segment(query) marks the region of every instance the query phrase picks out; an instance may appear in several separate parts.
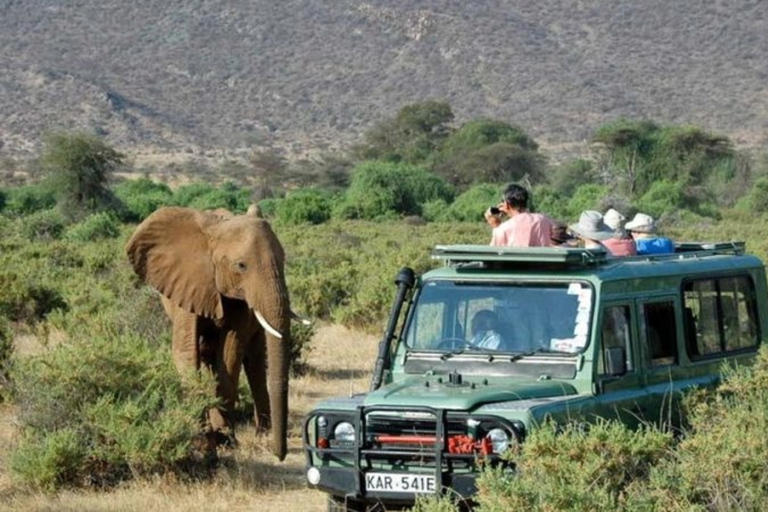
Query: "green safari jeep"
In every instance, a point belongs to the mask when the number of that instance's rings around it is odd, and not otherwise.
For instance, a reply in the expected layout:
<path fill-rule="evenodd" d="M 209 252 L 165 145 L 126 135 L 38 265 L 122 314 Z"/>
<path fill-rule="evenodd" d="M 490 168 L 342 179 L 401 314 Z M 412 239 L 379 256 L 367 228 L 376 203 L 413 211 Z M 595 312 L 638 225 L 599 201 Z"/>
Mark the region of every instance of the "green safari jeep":
<path fill-rule="evenodd" d="M 627 425 L 673 423 L 679 420 L 679 396 L 685 389 L 715 385 L 723 362 L 749 364 L 762 340 L 762 326 L 768 326 L 768 308 L 764 262 L 744 252 L 744 243 L 677 244 L 675 254 L 610 259 L 603 251 L 556 248 L 503 248 L 467 245 L 437 246 L 432 255 L 445 264 L 417 278 L 409 268 L 397 274 L 397 294 L 381 344 L 369 393 L 322 401 L 305 419 L 303 437 L 309 486 L 329 493 L 329 510 L 353 510 L 410 505 L 418 495 L 451 491 L 471 500 L 480 461 L 491 464 L 512 464 L 499 457 L 544 421 L 590 423 L 599 418 L 616 419 Z"/>

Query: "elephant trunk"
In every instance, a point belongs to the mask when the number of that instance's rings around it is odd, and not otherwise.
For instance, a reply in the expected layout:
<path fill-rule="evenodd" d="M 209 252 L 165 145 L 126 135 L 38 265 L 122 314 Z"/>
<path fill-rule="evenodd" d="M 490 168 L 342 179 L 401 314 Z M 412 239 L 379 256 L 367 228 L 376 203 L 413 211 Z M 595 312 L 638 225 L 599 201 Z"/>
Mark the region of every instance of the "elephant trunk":
<path fill-rule="evenodd" d="M 258 310 L 264 320 L 272 329 L 265 327 L 265 331 L 267 355 L 267 380 L 271 418 L 272 446 L 273 452 L 281 461 L 285 458 L 287 451 L 288 407 L 288 390 L 291 346 L 290 329 L 290 307 L 286 290 L 276 291 L 274 296 L 281 298 L 276 303 Z"/>

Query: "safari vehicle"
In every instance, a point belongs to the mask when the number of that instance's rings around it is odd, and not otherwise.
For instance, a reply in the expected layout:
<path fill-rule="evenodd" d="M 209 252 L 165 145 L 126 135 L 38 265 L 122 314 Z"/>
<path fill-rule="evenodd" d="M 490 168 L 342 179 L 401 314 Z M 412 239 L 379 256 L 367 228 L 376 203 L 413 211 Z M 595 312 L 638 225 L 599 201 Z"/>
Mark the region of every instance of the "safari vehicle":
<path fill-rule="evenodd" d="M 746 365 L 755 355 L 768 321 L 765 267 L 759 258 L 744 253 L 744 243 L 678 244 L 674 254 L 609 259 L 603 251 L 556 248 L 501 248 L 485 246 L 437 246 L 432 255 L 445 264 L 416 278 L 410 269 L 402 269 L 397 278 L 398 292 L 380 347 L 369 393 L 324 400 L 305 419 L 303 438 L 309 486 L 330 493 L 330 510 L 363 510 L 372 506 L 408 506 L 419 495 L 451 491 L 471 500 L 480 463 L 514 465 L 514 461 L 499 457 L 544 421 L 590 423 L 599 418 L 616 419 L 632 427 L 642 422 L 675 423 L 679 418 L 677 400 L 684 389 L 715 385 L 724 362 Z M 480 312 L 496 321 L 493 343 L 473 342 L 472 322 Z"/>

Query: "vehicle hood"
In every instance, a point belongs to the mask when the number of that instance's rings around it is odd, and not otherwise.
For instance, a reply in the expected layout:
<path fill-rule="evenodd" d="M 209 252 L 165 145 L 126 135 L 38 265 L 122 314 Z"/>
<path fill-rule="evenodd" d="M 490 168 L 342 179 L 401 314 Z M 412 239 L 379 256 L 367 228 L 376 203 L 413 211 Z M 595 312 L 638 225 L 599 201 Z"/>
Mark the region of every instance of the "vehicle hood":
<path fill-rule="evenodd" d="M 578 392 L 571 384 L 558 381 L 496 381 L 484 383 L 483 379 L 466 380 L 459 385 L 444 382 L 440 383 L 437 379 L 420 377 L 392 383 L 367 394 L 364 400 L 364 406 L 424 406 L 455 410 L 471 410 L 481 405 L 498 402 L 574 395 Z"/>

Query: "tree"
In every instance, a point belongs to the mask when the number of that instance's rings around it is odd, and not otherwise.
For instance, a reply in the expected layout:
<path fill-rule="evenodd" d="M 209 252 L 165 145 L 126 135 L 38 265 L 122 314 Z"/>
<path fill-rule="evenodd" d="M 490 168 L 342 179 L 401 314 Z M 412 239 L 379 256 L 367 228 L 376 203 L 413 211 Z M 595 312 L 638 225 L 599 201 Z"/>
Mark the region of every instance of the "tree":
<path fill-rule="evenodd" d="M 498 120 L 480 119 L 465 123 L 445 140 L 439 153 L 435 158 L 435 172 L 457 187 L 464 188 L 474 183 L 500 183 L 518 181 L 526 177 L 532 182 L 538 181 L 542 176 L 543 159 L 538 152 L 538 144 L 520 128 Z"/>
<path fill-rule="evenodd" d="M 254 200 L 258 201 L 262 199 L 274 196 L 277 188 L 282 187 L 286 172 L 287 166 L 286 158 L 271 148 L 266 150 L 256 150 L 252 152 L 249 161 L 254 173 L 254 179 L 256 188 L 254 192 Z"/>
<path fill-rule="evenodd" d="M 361 160 L 379 160 L 417 164 L 422 163 L 436 151 L 451 132 L 450 124 L 455 118 L 449 103 L 442 101 L 431 100 L 403 106 L 395 117 L 378 123 L 365 133 L 363 142 L 353 149 L 356 157 Z"/>
<path fill-rule="evenodd" d="M 109 146 L 98 137 L 81 133 L 55 133 L 46 137 L 41 161 L 46 174 L 48 184 L 54 192 L 62 212 L 73 218 L 91 212 L 114 206 L 115 200 L 110 191 L 109 185 L 114 173 L 123 164 L 124 156 Z"/>

